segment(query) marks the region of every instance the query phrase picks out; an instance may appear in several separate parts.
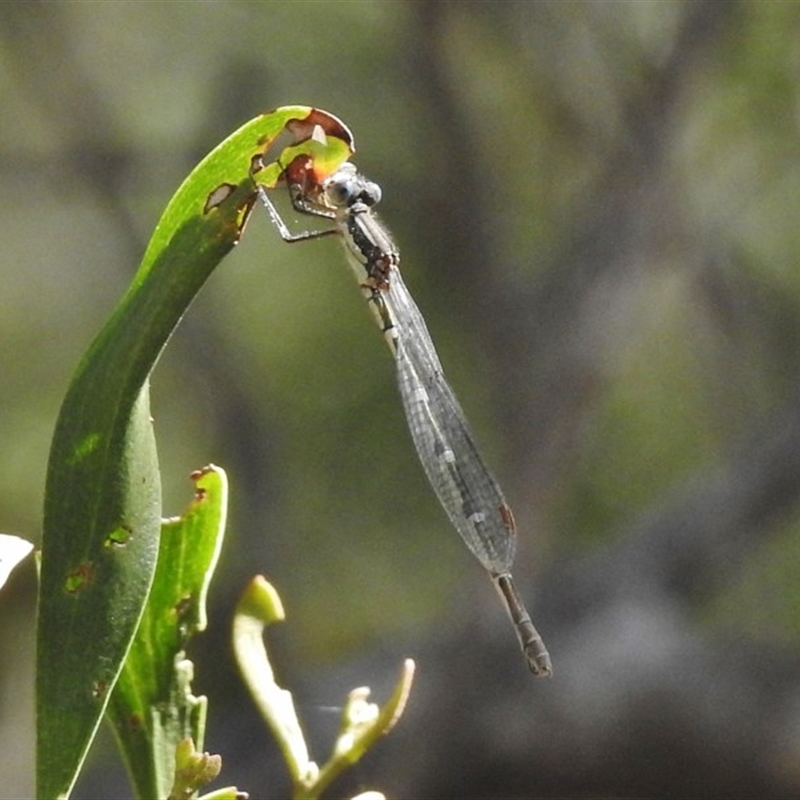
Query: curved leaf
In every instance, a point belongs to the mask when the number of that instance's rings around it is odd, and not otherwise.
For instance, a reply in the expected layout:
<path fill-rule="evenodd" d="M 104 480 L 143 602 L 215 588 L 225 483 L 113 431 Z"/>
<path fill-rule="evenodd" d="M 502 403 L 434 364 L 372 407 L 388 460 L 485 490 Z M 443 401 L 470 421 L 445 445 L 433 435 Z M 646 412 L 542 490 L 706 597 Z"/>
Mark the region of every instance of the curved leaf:
<path fill-rule="evenodd" d="M 267 113 L 246 124 L 216 148 L 196 168 L 178 190 L 160 220 L 130 288 L 80 364 L 62 406 L 51 447 L 46 488 L 37 645 L 37 784 L 39 797 L 68 796 L 98 725 L 143 609 L 155 568 L 161 517 L 160 479 L 149 407 L 148 376 L 176 324 L 213 269 L 238 241 L 255 199 L 251 170 L 259 170 L 259 183 L 276 184 L 282 167 L 261 158 L 285 129 L 294 141 L 280 154 L 282 164 L 306 152 L 326 170 L 347 158 L 353 147 L 348 128 L 329 114 L 303 106 L 290 106 Z"/>
<path fill-rule="evenodd" d="M 107 710 L 139 797 L 167 797 L 174 783 L 176 747 L 188 737 L 202 750 L 206 704 L 205 698 L 191 695 L 192 664 L 184 658 L 184 649 L 192 636 L 206 627 L 205 599 L 223 541 L 227 509 L 227 481 L 224 470 L 210 466 L 193 474 L 196 485 L 195 496 L 184 516 L 166 520 L 162 524 L 156 573 L 144 612 Z"/>

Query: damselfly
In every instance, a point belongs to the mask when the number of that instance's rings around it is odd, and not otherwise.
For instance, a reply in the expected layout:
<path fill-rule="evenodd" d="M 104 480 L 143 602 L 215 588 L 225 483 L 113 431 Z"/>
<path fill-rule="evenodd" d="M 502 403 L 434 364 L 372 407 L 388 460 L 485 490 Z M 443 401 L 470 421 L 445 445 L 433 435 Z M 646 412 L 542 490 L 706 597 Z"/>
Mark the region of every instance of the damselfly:
<path fill-rule="evenodd" d="M 482 459 L 462 409 L 446 379 L 424 319 L 404 283 L 399 270 L 399 253 L 389 233 L 371 209 L 381 198 L 380 187 L 359 174 L 352 163 L 346 162 L 321 184 L 304 183 L 302 165 L 286 172 L 294 207 L 301 212 L 333 220 L 335 228 L 292 234 L 261 185 L 257 191 L 284 241 L 297 242 L 334 234 L 341 237 L 362 291 L 396 360 L 399 390 L 412 439 L 425 472 L 448 517 L 468 547 L 486 569 L 506 605 L 531 671 L 538 676 L 552 674 L 551 659 L 524 605 L 510 574 L 515 552 L 516 532 L 513 516 L 501 490 Z"/>

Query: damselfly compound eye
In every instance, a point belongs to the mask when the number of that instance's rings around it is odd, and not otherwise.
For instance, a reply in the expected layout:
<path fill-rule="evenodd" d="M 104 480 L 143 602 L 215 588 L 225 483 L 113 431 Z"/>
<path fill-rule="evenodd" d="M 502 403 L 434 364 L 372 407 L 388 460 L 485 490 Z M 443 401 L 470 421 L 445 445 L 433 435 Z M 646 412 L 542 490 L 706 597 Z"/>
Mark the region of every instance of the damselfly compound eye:
<path fill-rule="evenodd" d="M 359 202 L 370 207 L 381 201 L 381 189 L 377 184 L 359 175 L 355 166 L 351 162 L 346 162 L 323 183 L 324 190 L 330 203 L 337 207 L 344 208 L 350 208 Z"/>
<path fill-rule="evenodd" d="M 339 176 L 335 175 L 326 181 L 325 188 L 326 194 L 330 202 L 337 207 L 351 207 L 358 199 L 359 187 L 357 182 L 353 180 L 348 176 Z"/>
<path fill-rule="evenodd" d="M 380 202 L 382 194 L 380 186 L 373 182 L 367 180 L 362 187 L 358 199 L 366 205 L 368 206 L 372 206 Z"/>

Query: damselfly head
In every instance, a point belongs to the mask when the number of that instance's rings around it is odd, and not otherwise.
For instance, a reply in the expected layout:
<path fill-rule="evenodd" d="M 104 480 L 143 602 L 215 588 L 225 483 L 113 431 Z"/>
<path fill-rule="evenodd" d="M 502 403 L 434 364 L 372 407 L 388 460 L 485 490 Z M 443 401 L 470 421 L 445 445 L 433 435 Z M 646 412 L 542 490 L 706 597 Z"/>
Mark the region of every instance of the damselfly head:
<path fill-rule="evenodd" d="M 358 203 L 362 203 L 367 206 L 372 206 L 381 201 L 381 189 L 377 184 L 367 179 L 357 171 L 355 165 L 349 162 L 345 162 L 330 176 L 322 183 L 328 201 L 334 206 L 340 208 L 350 208 Z"/>

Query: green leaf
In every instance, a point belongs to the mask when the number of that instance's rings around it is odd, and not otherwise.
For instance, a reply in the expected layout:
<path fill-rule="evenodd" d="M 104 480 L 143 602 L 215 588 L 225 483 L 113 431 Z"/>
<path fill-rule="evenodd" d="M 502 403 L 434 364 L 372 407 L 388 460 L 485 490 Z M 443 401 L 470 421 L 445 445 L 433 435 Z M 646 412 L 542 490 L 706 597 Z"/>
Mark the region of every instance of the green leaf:
<path fill-rule="evenodd" d="M 221 468 L 211 466 L 193 474 L 197 494 L 183 517 L 163 521 L 156 572 L 146 607 L 107 710 L 138 797 L 168 797 L 174 780 L 176 747 L 182 741 L 190 737 L 200 750 L 203 745 L 206 700 L 191 695 L 192 664 L 184 658 L 185 647 L 192 636 L 206 627 L 205 596 L 218 559 L 224 535 L 227 505 L 227 481 Z"/>
<path fill-rule="evenodd" d="M 257 170 L 260 183 L 275 185 L 283 167 L 262 157 L 284 130 L 293 142 L 280 153 L 281 164 L 306 153 L 323 172 L 334 168 L 352 152 L 352 138 L 345 126 L 329 114 L 303 106 L 283 107 L 250 121 L 224 141 L 197 166 L 173 197 L 158 224 L 130 288 L 80 364 L 64 400 L 52 442 L 46 486 L 37 643 L 37 789 L 39 798 L 68 796 L 97 729 L 142 612 L 155 569 L 161 520 L 161 486 L 149 404 L 148 378 L 174 327 L 214 268 L 238 241 L 255 200 L 252 172 Z"/>
<path fill-rule="evenodd" d="M 413 660 L 406 659 L 397 682 L 391 696 L 382 708 L 368 701 L 371 690 L 367 687 L 360 687 L 350 692 L 342 716 L 342 725 L 331 756 L 321 769 L 314 785 L 304 794 L 297 794 L 298 798 L 317 798 L 340 774 L 353 765 L 383 737 L 391 731 L 403 713 L 410 691 L 416 666 Z"/>
<path fill-rule="evenodd" d="M 280 598 L 273 586 L 262 576 L 257 576 L 250 582 L 235 609 L 232 638 L 237 662 L 256 706 L 275 736 L 281 749 L 294 786 L 303 786 L 314 781 L 318 773 L 317 765 L 311 761 L 290 692 L 277 685 L 263 640 L 265 627 L 286 618 Z"/>

